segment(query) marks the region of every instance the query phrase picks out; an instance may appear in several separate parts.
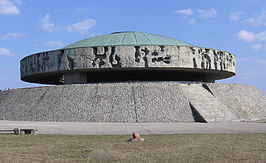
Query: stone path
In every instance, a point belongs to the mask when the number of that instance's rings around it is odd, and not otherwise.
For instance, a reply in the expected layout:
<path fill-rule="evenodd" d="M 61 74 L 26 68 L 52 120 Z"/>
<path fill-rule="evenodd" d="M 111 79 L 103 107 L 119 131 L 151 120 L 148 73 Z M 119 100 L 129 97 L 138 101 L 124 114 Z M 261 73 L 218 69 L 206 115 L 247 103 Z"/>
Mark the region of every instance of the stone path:
<path fill-rule="evenodd" d="M 266 123 L 250 122 L 221 123 L 103 123 L 69 122 L 46 122 L 14 121 L 8 121 L 0 120 L 0 129 L 27 128 L 34 128 L 38 129 L 38 134 L 51 134 L 74 135 L 124 135 L 131 134 L 134 132 L 138 132 L 141 134 L 169 134 L 192 133 L 266 133 Z"/>

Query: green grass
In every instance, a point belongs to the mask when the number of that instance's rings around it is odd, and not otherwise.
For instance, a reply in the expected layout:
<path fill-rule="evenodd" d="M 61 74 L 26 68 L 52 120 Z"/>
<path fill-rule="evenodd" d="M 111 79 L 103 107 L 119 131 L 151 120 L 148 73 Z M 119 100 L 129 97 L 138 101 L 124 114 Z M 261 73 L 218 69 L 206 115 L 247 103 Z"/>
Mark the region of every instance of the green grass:
<path fill-rule="evenodd" d="M 0 154 L 1 162 L 222 162 L 266 162 L 266 134 L 187 134 L 165 135 L 140 135 L 145 138 L 145 142 L 127 142 L 126 140 L 131 137 L 130 135 L 101 136 L 73 136 L 51 135 L 20 135 L 2 134 L 0 137 Z"/>

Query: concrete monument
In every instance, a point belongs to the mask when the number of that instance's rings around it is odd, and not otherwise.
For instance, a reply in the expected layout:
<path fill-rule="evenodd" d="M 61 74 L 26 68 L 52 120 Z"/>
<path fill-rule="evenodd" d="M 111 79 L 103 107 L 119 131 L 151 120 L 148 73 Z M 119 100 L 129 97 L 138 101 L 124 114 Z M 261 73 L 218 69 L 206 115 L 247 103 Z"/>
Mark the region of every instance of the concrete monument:
<path fill-rule="evenodd" d="M 11 120 L 56 121 L 113 122 L 219 122 L 266 119 L 266 96 L 254 87 L 236 84 L 216 84 L 215 80 L 227 78 L 236 75 L 236 60 L 234 55 L 228 52 L 215 49 L 198 47 L 172 38 L 159 35 L 139 32 L 125 31 L 98 36 L 76 42 L 61 49 L 34 54 L 21 59 L 21 80 L 29 82 L 47 84 L 53 84 L 57 86 L 50 86 L 9 90 L 0 92 L 0 119 Z"/>

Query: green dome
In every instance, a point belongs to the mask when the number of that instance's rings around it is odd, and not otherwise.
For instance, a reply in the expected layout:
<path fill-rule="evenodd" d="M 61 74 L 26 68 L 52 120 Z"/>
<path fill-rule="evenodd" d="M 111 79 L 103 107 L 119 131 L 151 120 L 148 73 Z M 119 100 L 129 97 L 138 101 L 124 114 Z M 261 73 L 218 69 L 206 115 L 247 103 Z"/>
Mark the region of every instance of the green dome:
<path fill-rule="evenodd" d="M 116 32 L 109 34 L 93 37 L 76 42 L 65 47 L 62 49 L 74 48 L 85 47 L 106 46 L 134 45 L 138 46 L 139 45 L 164 45 L 185 46 L 193 46 L 189 44 L 182 41 L 177 40 L 173 38 L 168 37 L 155 34 L 144 33 L 142 32 L 128 31 L 124 31 L 122 32 Z"/>

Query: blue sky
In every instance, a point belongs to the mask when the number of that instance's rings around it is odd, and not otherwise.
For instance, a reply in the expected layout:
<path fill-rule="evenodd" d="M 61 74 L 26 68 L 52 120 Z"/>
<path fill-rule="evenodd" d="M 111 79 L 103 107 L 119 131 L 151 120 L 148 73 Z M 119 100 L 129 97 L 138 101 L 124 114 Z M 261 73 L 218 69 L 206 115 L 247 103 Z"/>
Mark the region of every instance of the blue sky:
<path fill-rule="evenodd" d="M 217 81 L 225 83 L 236 83 L 247 84 L 255 86 L 266 94 L 266 0 L 186 0 L 182 1 L 166 0 L 136 0 L 132 1 L 122 0 L 0 0 L 0 89 L 28 87 L 33 86 L 41 86 L 36 84 L 27 83 L 20 80 L 19 65 L 19 61 L 24 57 L 31 54 L 48 50 L 57 49 L 82 39 L 98 35 L 111 33 L 117 31 L 136 31 L 152 33 L 168 36 L 202 47 L 214 48 L 230 52 L 236 55 L 237 59 L 237 75 L 229 79 Z"/>

